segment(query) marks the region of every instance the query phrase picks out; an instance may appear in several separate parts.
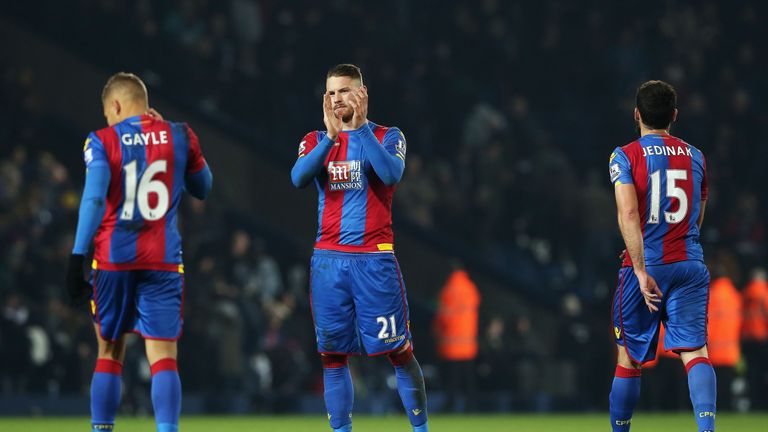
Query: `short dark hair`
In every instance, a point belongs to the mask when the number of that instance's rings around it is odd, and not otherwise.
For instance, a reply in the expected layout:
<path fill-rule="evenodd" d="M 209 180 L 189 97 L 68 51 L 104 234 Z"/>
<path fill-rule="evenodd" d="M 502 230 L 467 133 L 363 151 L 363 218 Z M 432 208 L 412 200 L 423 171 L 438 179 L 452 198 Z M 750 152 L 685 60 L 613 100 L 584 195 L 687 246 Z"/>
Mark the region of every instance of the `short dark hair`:
<path fill-rule="evenodd" d="M 666 129 L 672 123 L 676 106 L 677 95 L 675 89 L 669 84 L 663 81 L 657 80 L 652 80 L 644 83 L 638 88 L 636 96 L 636 105 L 640 113 L 641 119 L 644 124 L 655 129 Z"/>
<path fill-rule="evenodd" d="M 359 80 L 362 85 L 363 81 L 361 70 L 359 67 L 353 64 L 338 64 L 329 69 L 327 74 L 326 79 L 332 77 L 348 77 Z"/>
<path fill-rule="evenodd" d="M 104 87 L 102 93 L 102 101 L 105 101 L 113 92 L 120 91 L 125 93 L 129 98 L 147 103 L 148 96 L 146 87 L 142 80 L 135 74 L 126 72 L 118 72 L 110 77 Z"/>

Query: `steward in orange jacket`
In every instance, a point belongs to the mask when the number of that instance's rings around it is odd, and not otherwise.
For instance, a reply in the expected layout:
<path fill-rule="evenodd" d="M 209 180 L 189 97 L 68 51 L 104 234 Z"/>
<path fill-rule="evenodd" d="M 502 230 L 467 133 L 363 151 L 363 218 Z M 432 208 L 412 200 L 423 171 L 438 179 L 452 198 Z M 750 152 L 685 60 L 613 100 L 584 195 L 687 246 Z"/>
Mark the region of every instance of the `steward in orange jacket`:
<path fill-rule="evenodd" d="M 476 286 L 465 270 L 455 270 L 449 277 L 440 294 L 438 311 L 435 320 L 434 326 L 437 339 L 437 348 L 439 356 L 444 360 L 453 361 L 468 361 L 476 358 L 478 350 L 478 310 L 480 303 L 480 295 Z"/>
<path fill-rule="evenodd" d="M 763 277 L 757 276 L 747 286 L 742 295 L 744 310 L 744 318 L 741 335 L 744 341 L 751 341 L 764 343 L 768 343 L 768 281 Z"/>
<path fill-rule="evenodd" d="M 742 319 L 742 312 L 741 295 L 728 277 L 717 278 L 711 285 L 708 313 L 708 350 L 710 360 L 715 367 L 720 366 L 734 367 L 740 359 L 740 338 Z"/>

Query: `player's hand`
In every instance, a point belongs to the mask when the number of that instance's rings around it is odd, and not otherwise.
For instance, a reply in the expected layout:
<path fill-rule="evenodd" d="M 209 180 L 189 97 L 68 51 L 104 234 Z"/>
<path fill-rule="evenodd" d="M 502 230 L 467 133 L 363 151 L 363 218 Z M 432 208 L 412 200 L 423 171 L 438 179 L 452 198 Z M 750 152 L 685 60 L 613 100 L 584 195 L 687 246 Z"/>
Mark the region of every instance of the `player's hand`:
<path fill-rule="evenodd" d="M 368 103 L 368 97 L 367 90 L 364 86 L 351 91 L 349 97 L 348 102 L 354 111 L 350 126 L 353 129 L 358 129 L 367 123 Z"/>
<path fill-rule="evenodd" d="M 156 110 L 153 108 L 149 108 L 145 114 L 156 119 L 162 121 L 164 120 L 163 116 Z"/>
<path fill-rule="evenodd" d="M 326 127 L 328 138 L 334 141 L 342 129 L 343 123 L 342 119 L 336 116 L 333 109 L 333 104 L 330 95 L 326 92 L 323 97 L 323 120 Z"/>
<path fill-rule="evenodd" d="M 641 292 L 648 308 L 651 313 L 660 311 L 657 304 L 661 303 L 663 295 L 658 286 L 654 278 L 645 271 L 643 270 L 635 271 L 635 273 L 639 282 Z"/>
<path fill-rule="evenodd" d="M 92 290 L 91 286 L 85 281 L 83 267 L 85 256 L 77 254 L 71 254 L 69 262 L 66 277 L 66 284 L 70 300 L 70 305 L 74 307 L 79 307 L 86 303 L 90 297 Z"/>

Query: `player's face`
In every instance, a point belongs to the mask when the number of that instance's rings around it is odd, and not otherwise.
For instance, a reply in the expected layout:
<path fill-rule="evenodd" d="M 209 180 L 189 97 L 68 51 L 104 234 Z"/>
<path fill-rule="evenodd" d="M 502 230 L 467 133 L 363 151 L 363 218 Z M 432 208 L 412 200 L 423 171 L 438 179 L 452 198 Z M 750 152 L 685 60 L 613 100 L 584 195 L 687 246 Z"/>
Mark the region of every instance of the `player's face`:
<path fill-rule="evenodd" d="M 349 122 L 352 118 L 354 112 L 348 102 L 351 91 L 361 87 L 361 82 L 350 77 L 341 76 L 339 77 L 331 77 L 326 80 L 326 92 L 330 95 L 335 115 L 341 118 L 344 123 Z"/>

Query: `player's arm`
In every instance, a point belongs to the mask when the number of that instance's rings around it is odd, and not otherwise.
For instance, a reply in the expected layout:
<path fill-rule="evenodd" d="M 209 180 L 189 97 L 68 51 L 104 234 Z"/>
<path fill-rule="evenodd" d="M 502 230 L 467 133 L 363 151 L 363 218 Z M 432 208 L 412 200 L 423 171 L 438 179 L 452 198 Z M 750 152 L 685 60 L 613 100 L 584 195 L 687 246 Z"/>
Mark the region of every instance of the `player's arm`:
<path fill-rule="evenodd" d="M 206 162 L 200 171 L 193 173 L 185 173 L 185 189 L 194 197 L 200 200 L 205 200 L 209 194 L 212 188 L 213 176 L 211 170 Z"/>
<path fill-rule="evenodd" d="M 701 156 L 702 158 L 702 172 L 703 172 L 701 188 L 701 196 L 700 211 L 698 216 L 697 223 L 700 230 L 702 228 L 705 213 L 706 205 L 708 198 L 708 183 L 706 171 L 706 160 L 702 152 Z"/>
<path fill-rule="evenodd" d="M 299 146 L 298 158 L 293 167 L 291 173 L 292 182 L 295 187 L 302 188 L 308 185 L 321 171 L 338 135 L 342 129 L 343 124 L 342 119 L 335 115 L 329 93 L 327 91 L 323 96 L 323 120 L 326 127 L 326 132 L 318 143 L 318 132 L 311 132 L 304 137 Z"/>
<path fill-rule="evenodd" d="M 395 128 L 389 130 L 380 144 L 373 132 L 367 124 L 368 96 L 366 87 L 360 87 L 350 94 L 349 102 L 354 110 L 353 121 L 356 129 L 350 133 L 359 134 L 363 145 L 363 149 L 375 172 L 386 186 L 393 186 L 401 180 L 405 165 L 405 140 L 401 132 Z M 401 140 L 402 152 L 396 150 L 398 138 Z"/>
<path fill-rule="evenodd" d="M 326 159 L 334 143 L 335 137 L 331 138 L 326 135 L 317 143 L 317 132 L 311 132 L 304 137 L 299 146 L 299 155 L 291 171 L 291 177 L 293 185 L 297 188 L 302 188 L 307 186 L 322 170 Z"/>
<path fill-rule="evenodd" d="M 697 220 L 697 224 L 700 230 L 702 226 L 704 218 L 707 201 L 706 200 L 702 200 L 700 204 L 700 212 Z"/>
<path fill-rule="evenodd" d="M 647 273 L 644 254 L 644 242 L 639 210 L 637 195 L 631 172 L 631 164 L 627 156 L 622 150 L 617 148 L 611 156 L 609 163 L 609 168 L 611 180 L 614 184 L 615 195 L 617 207 L 617 217 L 620 230 L 628 253 L 632 261 L 633 269 L 638 281 L 647 306 L 651 312 L 659 311 L 655 303 L 661 302 L 662 294 L 652 276 Z"/>
<path fill-rule="evenodd" d="M 194 197 L 201 200 L 206 199 L 212 189 L 213 175 L 202 153 L 198 138 L 194 131 L 186 123 L 184 126 L 189 145 L 187 157 L 187 165 L 185 175 L 185 180 L 184 189 Z"/>
<path fill-rule="evenodd" d="M 615 195 L 617 207 L 617 214 L 619 227 L 628 253 L 631 259 L 635 271 L 645 271 L 644 243 L 640 220 L 636 190 L 633 184 L 625 184 L 617 183 L 615 186 Z"/>
<path fill-rule="evenodd" d="M 617 183 L 615 187 L 615 192 L 619 227 L 626 246 L 627 251 L 632 261 L 634 272 L 638 279 L 641 291 L 645 299 L 645 303 L 651 312 L 657 312 L 658 308 L 655 303 L 660 303 L 662 294 L 653 278 L 647 273 L 645 263 L 643 233 L 641 227 L 637 196 L 634 185 Z"/>
<path fill-rule="evenodd" d="M 380 144 L 370 127 L 366 125 L 352 133 L 360 133 L 363 147 L 366 156 L 371 163 L 373 169 L 382 182 L 388 186 L 396 184 L 401 180 L 405 166 L 405 140 L 399 130 L 395 128 L 388 130 Z M 399 146 L 403 151 L 396 150 Z"/>
<path fill-rule="evenodd" d="M 111 178 L 111 174 L 103 146 L 96 135 L 91 134 L 86 142 L 84 156 L 87 169 L 84 189 L 80 205 L 75 240 L 69 264 L 67 275 L 67 285 L 72 303 L 77 304 L 82 303 L 90 290 L 90 286 L 84 280 L 83 268 L 84 260 L 103 217 L 106 209 L 106 198 Z"/>

